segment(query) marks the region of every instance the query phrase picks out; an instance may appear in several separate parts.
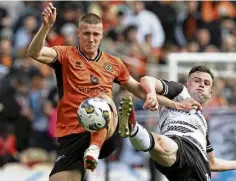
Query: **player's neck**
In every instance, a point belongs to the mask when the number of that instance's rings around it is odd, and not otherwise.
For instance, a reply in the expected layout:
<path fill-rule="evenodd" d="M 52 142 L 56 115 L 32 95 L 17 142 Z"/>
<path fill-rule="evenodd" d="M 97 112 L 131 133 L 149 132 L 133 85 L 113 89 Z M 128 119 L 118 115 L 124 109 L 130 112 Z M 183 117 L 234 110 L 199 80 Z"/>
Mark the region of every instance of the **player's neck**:
<path fill-rule="evenodd" d="M 91 53 L 87 53 L 84 51 L 79 47 L 78 49 L 83 56 L 88 60 L 92 60 L 90 61 L 96 60 L 99 54 L 100 54 L 100 50 L 99 49 L 95 52 Z"/>
<path fill-rule="evenodd" d="M 86 53 L 83 52 L 84 56 L 89 60 L 94 60 L 97 56 L 98 52 L 90 54 Z"/>

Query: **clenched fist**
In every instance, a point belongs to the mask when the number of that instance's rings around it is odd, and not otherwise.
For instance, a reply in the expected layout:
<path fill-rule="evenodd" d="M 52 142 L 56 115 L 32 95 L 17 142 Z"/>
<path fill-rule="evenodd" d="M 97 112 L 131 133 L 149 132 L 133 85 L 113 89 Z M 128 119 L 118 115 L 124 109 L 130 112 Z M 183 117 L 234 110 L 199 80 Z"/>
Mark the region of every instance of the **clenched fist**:
<path fill-rule="evenodd" d="M 48 3 L 50 4 L 44 9 L 42 13 L 43 23 L 44 25 L 49 26 L 51 27 L 54 23 L 56 19 L 56 9 L 53 5 L 52 3 Z"/>
<path fill-rule="evenodd" d="M 150 109 L 152 111 L 156 111 L 158 109 L 159 103 L 158 103 L 156 94 L 150 93 L 148 93 L 146 97 L 145 104 L 144 102 L 143 108 L 146 109 Z"/>

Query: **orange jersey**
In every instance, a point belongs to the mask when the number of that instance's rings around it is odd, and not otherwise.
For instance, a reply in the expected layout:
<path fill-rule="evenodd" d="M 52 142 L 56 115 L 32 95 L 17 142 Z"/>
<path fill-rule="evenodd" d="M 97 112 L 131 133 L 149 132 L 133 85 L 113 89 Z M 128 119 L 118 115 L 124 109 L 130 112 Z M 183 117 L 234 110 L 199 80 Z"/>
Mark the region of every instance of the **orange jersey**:
<path fill-rule="evenodd" d="M 53 47 L 56 51 L 58 56 L 50 66 L 54 68 L 57 80 L 57 84 L 59 97 L 57 118 L 55 136 L 60 137 L 71 134 L 76 133 L 84 132 L 85 130 L 79 124 L 77 117 L 77 110 L 82 101 L 88 98 L 97 96 L 101 93 L 105 93 L 111 97 L 112 97 L 112 90 L 113 82 L 123 84 L 127 82 L 130 76 L 129 72 L 121 60 L 118 58 L 99 50 L 97 57 L 93 60 L 88 60 L 76 46 L 57 46 Z"/>

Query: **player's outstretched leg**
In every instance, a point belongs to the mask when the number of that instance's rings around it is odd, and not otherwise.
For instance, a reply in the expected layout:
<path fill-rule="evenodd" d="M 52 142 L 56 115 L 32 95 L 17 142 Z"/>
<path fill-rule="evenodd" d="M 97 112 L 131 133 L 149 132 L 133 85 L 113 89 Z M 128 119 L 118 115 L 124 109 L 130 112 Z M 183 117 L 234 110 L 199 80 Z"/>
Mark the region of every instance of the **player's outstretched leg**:
<path fill-rule="evenodd" d="M 140 151 L 149 151 L 150 154 L 153 160 L 154 160 L 158 163 L 164 166 L 170 166 L 174 163 L 176 159 L 176 155 L 178 148 L 178 146 L 175 141 L 174 141 L 170 138 L 156 133 L 152 133 L 148 132 L 145 128 L 137 123 L 135 117 L 135 112 L 133 107 L 132 98 L 131 96 L 130 96 L 122 98 L 120 103 L 119 110 L 119 132 L 122 137 L 129 137 L 131 143 L 134 148 Z"/>
<path fill-rule="evenodd" d="M 109 120 L 108 127 L 101 130 L 100 131 L 91 133 L 91 140 L 90 145 L 87 149 L 84 154 L 84 168 L 86 169 L 95 170 L 98 164 L 98 160 L 100 153 L 100 151 L 105 141 L 111 137 L 114 133 L 116 129 L 118 123 L 116 106 L 115 105 L 113 101 L 109 96 L 105 94 L 100 94 L 99 97 L 107 101 L 110 106 L 111 110 L 111 114 L 109 116 Z"/>
<path fill-rule="evenodd" d="M 122 138 L 123 137 L 129 137 L 133 147 L 141 151 L 148 151 L 150 148 L 151 150 L 154 145 L 154 141 L 153 138 L 149 132 L 144 128 L 136 122 L 135 113 L 135 109 L 134 111 L 132 97 L 130 96 L 125 96 L 127 97 L 123 97 L 120 103 L 119 108 L 119 132 Z M 142 135 L 140 140 L 133 139 L 136 135 L 138 133 Z M 139 142 L 146 142 L 141 144 Z"/>

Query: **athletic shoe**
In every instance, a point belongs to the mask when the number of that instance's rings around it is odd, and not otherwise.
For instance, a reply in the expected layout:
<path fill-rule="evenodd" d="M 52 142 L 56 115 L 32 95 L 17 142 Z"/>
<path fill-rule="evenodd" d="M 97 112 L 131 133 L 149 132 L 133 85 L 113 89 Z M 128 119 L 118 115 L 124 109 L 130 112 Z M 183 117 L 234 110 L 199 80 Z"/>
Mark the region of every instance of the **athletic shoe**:
<path fill-rule="evenodd" d="M 132 98 L 131 96 L 126 96 L 128 97 L 123 97 L 120 103 L 119 110 L 119 132 L 120 136 L 125 138 L 126 137 L 130 136 L 133 129 L 136 123 L 135 115 Z"/>
<path fill-rule="evenodd" d="M 90 145 L 88 149 L 85 151 L 84 158 L 84 167 L 85 169 L 89 169 L 93 171 L 96 169 L 98 162 L 98 158 L 100 153 L 100 149 L 95 145 Z"/>

